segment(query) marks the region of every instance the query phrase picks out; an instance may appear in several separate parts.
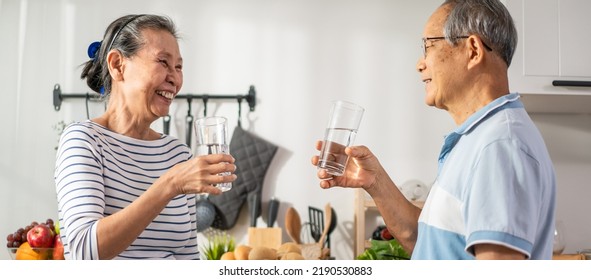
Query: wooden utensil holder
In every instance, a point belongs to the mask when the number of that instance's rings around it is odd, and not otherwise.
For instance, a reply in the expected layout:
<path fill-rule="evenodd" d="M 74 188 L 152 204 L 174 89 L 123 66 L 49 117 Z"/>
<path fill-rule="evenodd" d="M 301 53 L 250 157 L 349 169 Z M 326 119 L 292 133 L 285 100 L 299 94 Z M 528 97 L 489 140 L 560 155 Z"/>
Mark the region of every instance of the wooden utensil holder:
<path fill-rule="evenodd" d="M 277 249 L 281 246 L 282 242 L 282 229 L 278 227 L 268 228 L 248 227 L 248 243 L 250 247 L 262 246 L 270 248 Z"/>

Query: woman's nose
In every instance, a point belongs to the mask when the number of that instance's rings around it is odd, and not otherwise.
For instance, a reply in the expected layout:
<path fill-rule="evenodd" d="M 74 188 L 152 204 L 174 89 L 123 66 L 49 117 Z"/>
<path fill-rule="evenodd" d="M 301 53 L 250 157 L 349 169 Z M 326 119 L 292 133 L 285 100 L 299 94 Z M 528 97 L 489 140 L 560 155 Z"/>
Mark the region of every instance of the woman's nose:
<path fill-rule="evenodd" d="M 182 72 L 180 71 L 176 71 L 176 69 L 172 69 L 167 76 L 167 82 L 174 86 L 179 87 L 182 83 Z"/>

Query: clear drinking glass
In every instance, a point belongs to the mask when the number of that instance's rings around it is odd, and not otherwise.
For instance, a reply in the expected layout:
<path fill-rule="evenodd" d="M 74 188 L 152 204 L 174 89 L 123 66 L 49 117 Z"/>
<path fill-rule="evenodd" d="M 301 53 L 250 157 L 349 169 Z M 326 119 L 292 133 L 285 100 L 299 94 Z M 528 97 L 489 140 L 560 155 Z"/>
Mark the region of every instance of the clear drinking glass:
<path fill-rule="evenodd" d="M 564 250 L 566 245 L 565 232 L 565 227 L 563 221 L 559 220 L 558 219 L 555 223 L 554 239 L 553 246 L 553 254 L 561 254 Z"/>
<path fill-rule="evenodd" d="M 197 149 L 197 155 L 220 154 L 229 154 L 229 148 L 228 129 L 227 120 L 225 117 L 216 116 L 197 118 L 194 123 L 195 129 Z M 224 192 L 230 190 L 232 187 L 232 183 L 222 183 L 215 186 Z M 230 175 L 230 172 L 225 172 L 219 175 Z"/>
<path fill-rule="evenodd" d="M 329 121 L 326 129 L 323 146 L 321 150 L 319 161 L 317 166 L 321 169 L 325 169 L 329 174 L 336 176 L 342 176 L 345 170 L 348 157 L 344 152 L 345 148 L 353 144 L 365 109 L 355 103 L 339 100 L 333 102 Z"/>

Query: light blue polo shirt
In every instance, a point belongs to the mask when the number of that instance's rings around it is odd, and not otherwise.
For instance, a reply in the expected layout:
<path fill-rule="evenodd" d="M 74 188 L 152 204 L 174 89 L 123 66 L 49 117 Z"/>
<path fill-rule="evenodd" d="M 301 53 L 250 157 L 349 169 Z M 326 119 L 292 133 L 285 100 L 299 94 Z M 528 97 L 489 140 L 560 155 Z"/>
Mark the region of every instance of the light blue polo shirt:
<path fill-rule="evenodd" d="M 419 218 L 419 225 L 417 241 L 411 259 L 474 259 L 473 246 L 480 243 L 499 244 L 521 252 L 531 259 L 551 259 L 552 255 L 556 183 L 553 166 L 542 137 L 525 110 L 518 94 L 513 93 L 498 98 L 471 116 L 453 132 L 446 136 L 439 159 L 438 175 Z"/>

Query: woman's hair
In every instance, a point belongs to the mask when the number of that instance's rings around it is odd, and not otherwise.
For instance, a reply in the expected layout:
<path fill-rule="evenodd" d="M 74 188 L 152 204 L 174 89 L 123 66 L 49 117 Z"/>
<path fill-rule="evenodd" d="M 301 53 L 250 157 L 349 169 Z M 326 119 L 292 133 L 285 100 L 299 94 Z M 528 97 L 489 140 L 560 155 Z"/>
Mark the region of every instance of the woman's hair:
<path fill-rule="evenodd" d="M 509 12 L 503 4 L 497 0 L 447 0 L 441 5 L 450 5 L 451 10 L 444 27 L 443 35 L 454 45 L 459 41 L 458 37 L 470 35 L 476 35 L 480 37 L 483 42 L 499 54 L 509 67 L 517 44 L 517 32 L 512 18 Z"/>
<path fill-rule="evenodd" d="M 127 15 L 119 18 L 111 23 L 106 29 L 103 40 L 100 43 L 100 47 L 96 52 L 89 50 L 90 60 L 83 64 L 83 69 L 81 75 L 81 79 L 86 79 L 87 84 L 94 92 L 108 94 L 111 90 L 111 78 L 106 61 L 107 55 L 110 50 L 116 49 L 125 57 L 133 57 L 145 42 L 141 32 L 146 29 L 165 30 L 178 39 L 178 36 L 175 24 L 169 17 L 156 15 L 142 15 Z"/>

